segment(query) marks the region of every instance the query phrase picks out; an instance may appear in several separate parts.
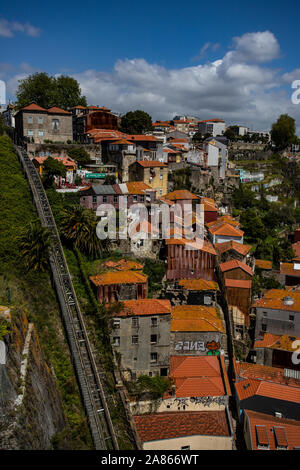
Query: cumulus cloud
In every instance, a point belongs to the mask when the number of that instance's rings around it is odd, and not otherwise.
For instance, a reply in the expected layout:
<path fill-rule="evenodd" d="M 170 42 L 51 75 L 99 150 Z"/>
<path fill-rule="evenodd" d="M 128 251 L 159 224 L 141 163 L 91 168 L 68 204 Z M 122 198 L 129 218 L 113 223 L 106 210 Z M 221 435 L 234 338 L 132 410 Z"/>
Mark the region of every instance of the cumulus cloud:
<path fill-rule="evenodd" d="M 116 111 L 124 113 L 130 110 L 141 109 L 146 111 L 155 119 L 168 119 L 178 114 L 194 115 L 206 119 L 218 117 L 224 119 L 228 125 L 235 123 L 243 123 L 255 130 L 268 130 L 281 113 L 287 113 L 294 117 L 300 127 L 300 105 L 293 104 L 291 100 L 293 90 L 289 87 L 291 78 L 299 79 L 297 70 L 290 73 L 284 73 L 266 63 L 277 57 L 280 50 L 276 39 L 271 32 L 250 33 L 234 39 L 232 49 L 218 60 L 183 68 L 169 69 L 142 59 L 128 59 L 118 60 L 110 72 L 93 69 L 71 75 L 79 81 L 83 93 L 91 104 L 105 105 Z M 13 90 L 17 85 L 17 80 L 31 72 L 29 64 L 23 64 L 18 71 L 8 82 L 8 89 Z M 265 44 L 265 50 L 261 49 Z"/>
<path fill-rule="evenodd" d="M 29 22 L 23 23 L 13 21 L 9 21 L 4 18 L 0 18 L 0 36 L 8 38 L 14 37 L 15 33 L 22 33 L 28 36 L 35 37 L 41 36 L 40 35 L 41 31 L 39 28 L 32 25 Z"/>

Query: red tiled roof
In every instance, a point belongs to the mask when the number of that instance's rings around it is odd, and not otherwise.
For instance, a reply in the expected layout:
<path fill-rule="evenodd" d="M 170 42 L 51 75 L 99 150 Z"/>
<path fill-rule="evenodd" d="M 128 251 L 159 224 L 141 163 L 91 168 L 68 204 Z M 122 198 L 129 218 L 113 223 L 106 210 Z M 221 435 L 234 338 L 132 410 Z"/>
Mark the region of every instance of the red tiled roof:
<path fill-rule="evenodd" d="M 209 241 L 201 239 L 189 240 L 182 238 L 169 238 L 171 239 L 166 239 L 166 245 L 188 245 L 192 248 L 190 249 L 198 250 L 210 253 L 211 254 L 216 255 L 216 253 L 214 249 L 212 244 Z"/>
<path fill-rule="evenodd" d="M 60 108 L 56 107 L 52 107 L 47 110 L 49 112 L 47 113 L 58 114 L 65 114 L 70 115 L 73 113 L 64 110 Z"/>
<path fill-rule="evenodd" d="M 209 228 L 209 232 L 215 235 L 233 236 L 238 237 L 242 237 L 244 233 L 244 232 L 232 226 L 230 223 L 224 222 L 225 223 L 215 226 Z"/>
<path fill-rule="evenodd" d="M 300 269 L 294 269 L 294 263 L 280 263 L 280 274 L 283 274 L 295 277 L 300 277 Z"/>
<path fill-rule="evenodd" d="M 300 292 L 294 292 L 290 290 L 284 289 L 272 289 L 265 292 L 264 297 L 255 301 L 252 306 L 253 307 L 269 308 L 281 310 L 294 311 L 300 311 Z M 291 297 L 295 302 L 291 305 L 284 303 L 284 299 L 287 297 Z"/>
<path fill-rule="evenodd" d="M 154 136 L 150 135 L 146 135 L 140 134 L 142 135 L 127 135 L 127 138 L 132 141 L 140 141 L 140 142 L 144 141 L 148 141 L 157 142 L 157 138 Z"/>
<path fill-rule="evenodd" d="M 218 118 L 214 119 L 209 119 L 200 121 L 198 121 L 202 123 L 205 122 L 225 122 L 225 121 Z"/>
<path fill-rule="evenodd" d="M 137 161 L 137 163 L 146 168 L 159 167 L 167 167 L 169 166 L 165 163 L 158 161 L 151 161 L 146 160 L 142 161 Z"/>
<path fill-rule="evenodd" d="M 252 379 L 246 379 L 235 383 L 235 386 L 238 397 L 240 401 L 244 400 L 252 396 L 257 395 L 266 397 L 300 404 L 300 388 L 289 385 L 280 384 L 272 382 L 262 380 Z"/>
<path fill-rule="evenodd" d="M 241 280 L 229 279 L 225 279 L 225 287 L 226 287 L 238 288 L 251 289 L 252 283 L 252 281 L 250 280 Z"/>
<path fill-rule="evenodd" d="M 188 290 L 197 290 L 201 291 L 204 290 L 208 290 L 219 291 L 219 287 L 216 281 L 210 281 L 203 279 L 183 279 L 179 281 L 178 285 Z"/>
<path fill-rule="evenodd" d="M 230 270 L 239 268 L 246 272 L 252 276 L 253 274 L 251 267 L 244 263 L 238 260 L 234 259 L 220 264 L 219 266 L 222 272 L 225 272 L 230 271 Z"/>
<path fill-rule="evenodd" d="M 293 342 L 297 340 L 299 340 L 300 342 L 300 337 L 289 336 L 285 335 L 275 335 L 268 333 L 264 333 L 264 336 L 262 340 L 256 340 L 254 344 L 254 348 L 268 348 L 281 350 L 293 352 L 296 349 L 292 347 Z"/>
<path fill-rule="evenodd" d="M 272 270 L 272 261 L 263 260 L 259 259 L 255 259 L 255 267 L 257 267 L 264 270 Z"/>
<path fill-rule="evenodd" d="M 261 380 L 268 381 L 281 384 L 286 385 L 290 384 L 296 387 L 300 388 L 300 380 L 289 377 L 284 377 L 284 369 L 273 367 L 263 365 L 254 363 L 241 362 L 234 360 L 234 367 L 236 376 L 240 378 L 255 379 Z"/>
<path fill-rule="evenodd" d="M 171 314 L 171 305 L 169 300 L 161 299 L 142 299 L 138 300 L 130 300 L 122 301 L 123 307 L 121 311 L 116 314 L 113 314 L 113 316 L 141 316 L 150 315 Z"/>
<path fill-rule="evenodd" d="M 145 283 L 147 282 L 147 276 L 137 271 L 122 271 L 118 272 L 108 272 L 100 274 L 96 276 L 90 276 L 90 279 L 93 284 L 97 286 L 104 285 L 118 284 Z"/>
<path fill-rule="evenodd" d="M 183 305 L 173 306 L 171 320 L 170 331 L 174 332 L 179 331 L 183 332 L 216 331 L 225 333 L 225 328 L 224 323 L 219 313 L 215 307 L 212 307 L 200 305 L 187 305 Z"/>
<path fill-rule="evenodd" d="M 155 441 L 166 439 L 172 439 L 186 436 L 199 435 L 218 436 L 231 437 L 225 410 L 221 411 L 175 412 L 156 413 L 144 415 L 137 415 L 133 416 L 139 436 L 142 442 Z"/>
<path fill-rule="evenodd" d="M 167 199 L 172 201 L 181 200 L 198 200 L 200 201 L 199 197 L 187 190 L 175 190 L 175 191 L 168 193 L 164 196 Z"/>
<path fill-rule="evenodd" d="M 269 448 L 269 450 L 278 450 L 281 448 L 286 448 L 290 450 L 300 447 L 300 421 L 293 420 L 282 418 L 277 418 L 273 416 L 249 410 L 245 410 L 245 418 L 249 420 L 251 438 L 252 450 L 258 450 L 260 445 L 266 444 Z"/>
<path fill-rule="evenodd" d="M 152 190 L 152 188 L 148 185 L 145 183 L 141 181 L 136 181 L 138 182 L 127 182 L 126 184 L 128 191 L 129 194 L 135 195 L 139 194 L 144 195 L 146 192 L 146 190 Z"/>
<path fill-rule="evenodd" d="M 292 246 L 296 256 L 298 256 L 296 257 L 300 256 L 300 241 L 297 242 L 292 245 Z"/>
<path fill-rule="evenodd" d="M 220 243 L 215 243 L 215 247 L 217 251 L 217 252 L 221 254 L 230 250 L 233 250 L 239 253 L 244 256 L 248 254 L 252 247 L 249 245 L 245 245 L 232 240 L 229 240 L 231 241 Z"/>
<path fill-rule="evenodd" d="M 41 107 L 35 103 L 31 103 L 31 104 L 25 107 L 21 108 L 21 111 L 27 110 L 30 111 L 47 111 L 46 109 Z"/>
<path fill-rule="evenodd" d="M 143 269 L 143 265 L 135 261 L 123 259 L 116 261 L 109 260 L 104 262 L 100 265 L 106 268 L 111 268 L 120 271 L 137 270 L 141 270 Z"/>

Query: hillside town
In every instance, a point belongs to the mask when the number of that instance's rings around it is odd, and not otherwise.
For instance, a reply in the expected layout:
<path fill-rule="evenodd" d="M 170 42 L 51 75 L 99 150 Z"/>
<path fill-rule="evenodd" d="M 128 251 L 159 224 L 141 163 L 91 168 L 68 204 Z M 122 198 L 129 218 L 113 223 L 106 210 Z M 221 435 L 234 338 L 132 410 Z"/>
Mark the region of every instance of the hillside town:
<path fill-rule="evenodd" d="M 9 104 L 2 114 L 6 135 L 0 139 L 12 138 L 18 150 L 26 153 L 43 185 L 53 213 L 80 307 L 87 329 L 92 329 L 94 346 L 101 342 L 102 366 L 110 353 L 114 376 L 113 391 L 121 396 L 134 447 L 141 450 L 295 450 L 300 448 L 300 232 L 299 193 L 290 181 L 288 167 L 299 168 L 300 153 L 297 144 L 289 145 L 278 153 L 270 131 L 251 130 L 242 124 L 228 126 L 220 117 L 205 119 L 186 115 L 174 116 L 172 120 L 152 122 L 137 134 L 126 128 L 124 117 L 104 106 L 43 107 L 34 101 L 21 107 Z M 109 224 L 103 241 L 96 237 L 96 226 L 110 222 L 103 212 L 108 205 L 118 220 L 115 232 L 111 234 Z M 8 296 L 8 302 L 1 307 L 0 318 L 9 325 L 13 320 L 14 299 Z M 11 333 L 0 336 L 0 347 L 10 355 Z M 295 211 L 286 223 L 282 214 L 288 197 Z M 99 337 L 97 322 L 91 313 L 93 309 L 100 317 L 103 331 Z M 3 280 L 0 302 L 4 302 L 4 290 L 13 291 Z M 125 236 L 121 237 L 122 223 L 130 224 Z M 3 352 L 1 365 L 10 367 Z M 123 223 L 120 214 L 123 208 L 127 210 Z M 112 427 L 118 428 L 118 420 L 115 416 Z M 28 335 L 26 324 L 23 334 Z"/>

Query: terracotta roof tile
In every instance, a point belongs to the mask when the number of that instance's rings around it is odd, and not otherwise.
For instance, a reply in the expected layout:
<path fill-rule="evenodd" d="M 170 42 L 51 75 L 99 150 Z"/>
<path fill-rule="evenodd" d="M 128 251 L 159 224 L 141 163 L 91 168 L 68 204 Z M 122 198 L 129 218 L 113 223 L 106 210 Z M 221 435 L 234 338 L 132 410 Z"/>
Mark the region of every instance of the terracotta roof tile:
<path fill-rule="evenodd" d="M 41 107 L 35 103 L 32 103 L 27 106 L 22 108 L 21 107 L 21 111 L 45 111 L 43 112 L 47 111 L 46 109 Z"/>
<path fill-rule="evenodd" d="M 142 299 L 138 300 L 130 300 L 122 301 L 123 309 L 119 312 L 117 314 L 113 314 L 113 316 L 141 316 L 150 315 L 171 314 L 171 305 L 169 300 L 161 299 Z"/>
<path fill-rule="evenodd" d="M 138 164 L 145 168 L 165 167 L 167 167 L 169 166 L 165 163 L 158 161 L 151 161 L 145 160 L 143 161 L 137 161 Z"/>
<path fill-rule="evenodd" d="M 143 268 L 143 264 L 131 260 L 121 259 L 122 260 L 114 261 L 111 260 L 103 262 L 101 266 L 102 266 L 106 268 L 111 268 L 119 271 L 138 270 L 142 270 Z"/>
<path fill-rule="evenodd" d="M 300 269 L 294 269 L 294 263 L 280 263 L 280 274 L 283 274 L 296 277 L 300 277 Z"/>
<path fill-rule="evenodd" d="M 199 435 L 222 436 L 230 437 L 230 432 L 225 410 L 220 411 L 179 412 L 168 412 L 135 416 L 133 417 L 136 425 L 139 436 L 142 442 L 154 441 L 166 439 L 172 439 L 186 436 Z"/>
<path fill-rule="evenodd" d="M 300 292 L 294 292 L 290 290 L 284 289 L 272 289 L 265 292 L 264 297 L 255 301 L 252 306 L 253 307 L 270 308 L 274 309 L 291 311 L 295 311 L 300 312 Z M 295 302 L 291 304 L 283 302 L 286 297 L 291 297 Z"/>
<path fill-rule="evenodd" d="M 226 262 L 219 265 L 221 271 L 224 272 L 230 271 L 230 270 L 239 268 L 246 272 L 252 276 L 253 274 L 251 267 L 240 261 L 235 259 Z"/>
<path fill-rule="evenodd" d="M 178 285 L 188 290 L 197 290 L 201 291 L 205 290 L 206 291 L 208 290 L 219 291 L 219 287 L 216 281 L 210 281 L 203 279 L 183 279 L 178 282 Z"/>
<path fill-rule="evenodd" d="M 297 242 L 292 245 L 292 246 L 296 256 L 300 256 L 300 241 Z"/>
<path fill-rule="evenodd" d="M 295 387 L 300 387 L 300 380 L 296 379 L 292 377 L 284 377 L 284 369 L 280 368 L 272 367 L 254 363 L 241 362 L 234 360 L 234 365 L 235 375 L 240 378 L 257 379 L 287 385 L 291 384 Z"/>
<path fill-rule="evenodd" d="M 263 425 L 265 435 L 264 439 L 269 447 L 269 450 L 276 450 L 281 447 L 287 447 L 288 450 L 293 450 L 297 447 L 300 447 L 300 421 L 293 420 L 282 418 L 277 418 L 273 416 L 249 410 L 245 410 L 245 416 L 249 419 L 251 438 L 252 446 L 252 450 L 258 450 L 259 443 L 263 444 L 259 440 L 262 436 L 260 430 Z"/>
<path fill-rule="evenodd" d="M 236 383 L 235 386 L 239 400 L 241 401 L 252 396 L 257 395 L 266 397 L 300 404 L 300 388 L 290 385 L 286 385 L 262 380 L 252 379 L 246 379 Z"/>
<path fill-rule="evenodd" d="M 209 228 L 209 232 L 215 235 L 232 236 L 238 237 L 242 237 L 244 233 L 244 232 L 234 227 L 230 224 L 226 222 L 223 223 Z"/>
<path fill-rule="evenodd" d="M 245 245 L 232 240 L 229 240 L 231 241 L 220 243 L 215 243 L 215 247 L 217 252 L 221 254 L 230 250 L 236 251 L 237 252 L 242 255 L 246 256 L 250 251 L 252 247 L 253 246 L 247 245 Z"/>
<path fill-rule="evenodd" d="M 255 259 L 255 267 L 257 267 L 261 269 L 268 270 L 272 270 L 272 261 L 263 260 L 259 259 Z"/>
<path fill-rule="evenodd" d="M 52 107 L 47 110 L 49 112 L 47 113 L 58 114 L 65 114 L 70 115 L 73 113 L 64 110 L 60 108 L 56 107 Z"/>
<path fill-rule="evenodd" d="M 225 287 L 239 288 L 243 289 L 251 289 L 252 283 L 252 281 L 250 280 L 241 280 L 229 279 L 225 279 Z"/>
<path fill-rule="evenodd" d="M 171 239 L 166 239 L 166 245 L 186 245 L 191 247 L 191 249 L 203 251 L 209 253 L 216 256 L 216 252 L 213 246 L 209 241 L 201 239 L 189 240 L 182 238 L 169 238 Z"/>
<path fill-rule="evenodd" d="M 171 332 L 181 331 L 185 332 L 192 331 L 217 331 L 225 333 L 225 326 L 220 314 L 215 307 L 211 307 L 199 305 L 181 305 L 172 307 L 172 312 L 170 330 Z"/>
<path fill-rule="evenodd" d="M 128 191 L 129 194 L 139 194 L 144 195 L 146 192 L 146 190 L 152 190 L 152 188 L 148 185 L 141 181 L 136 181 L 138 182 L 127 182 L 126 184 Z"/>
<path fill-rule="evenodd" d="M 268 333 L 264 333 L 264 338 L 261 340 L 256 340 L 254 344 L 254 348 L 268 348 L 281 350 L 293 352 L 296 349 L 292 347 L 292 345 L 295 340 L 299 340 L 300 342 L 300 337 L 289 336 L 285 335 L 275 335 Z"/>
<path fill-rule="evenodd" d="M 169 193 L 164 196 L 167 199 L 172 201 L 181 200 L 198 200 L 200 201 L 199 197 L 187 190 L 176 190 L 174 191 Z"/>
<path fill-rule="evenodd" d="M 147 283 L 147 276 L 137 271 L 132 271 L 128 271 L 112 272 L 108 272 L 100 274 L 96 276 L 90 276 L 90 279 L 93 284 L 97 286 L 102 285 L 120 284 L 143 283 Z"/>

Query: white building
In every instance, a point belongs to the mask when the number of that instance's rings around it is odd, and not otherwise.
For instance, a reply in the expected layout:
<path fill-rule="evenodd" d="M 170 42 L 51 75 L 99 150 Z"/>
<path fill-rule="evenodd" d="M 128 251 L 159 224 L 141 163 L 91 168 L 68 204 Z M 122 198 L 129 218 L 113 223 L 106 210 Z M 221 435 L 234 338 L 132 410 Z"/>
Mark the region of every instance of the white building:
<path fill-rule="evenodd" d="M 201 133 L 205 135 L 206 133 L 212 134 L 213 137 L 221 135 L 223 135 L 226 129 L 225 123 L 226 122 L 220 119 L 211 119 L 209 120 L 203 120 L 198 123 L 198 128 Z"/>

